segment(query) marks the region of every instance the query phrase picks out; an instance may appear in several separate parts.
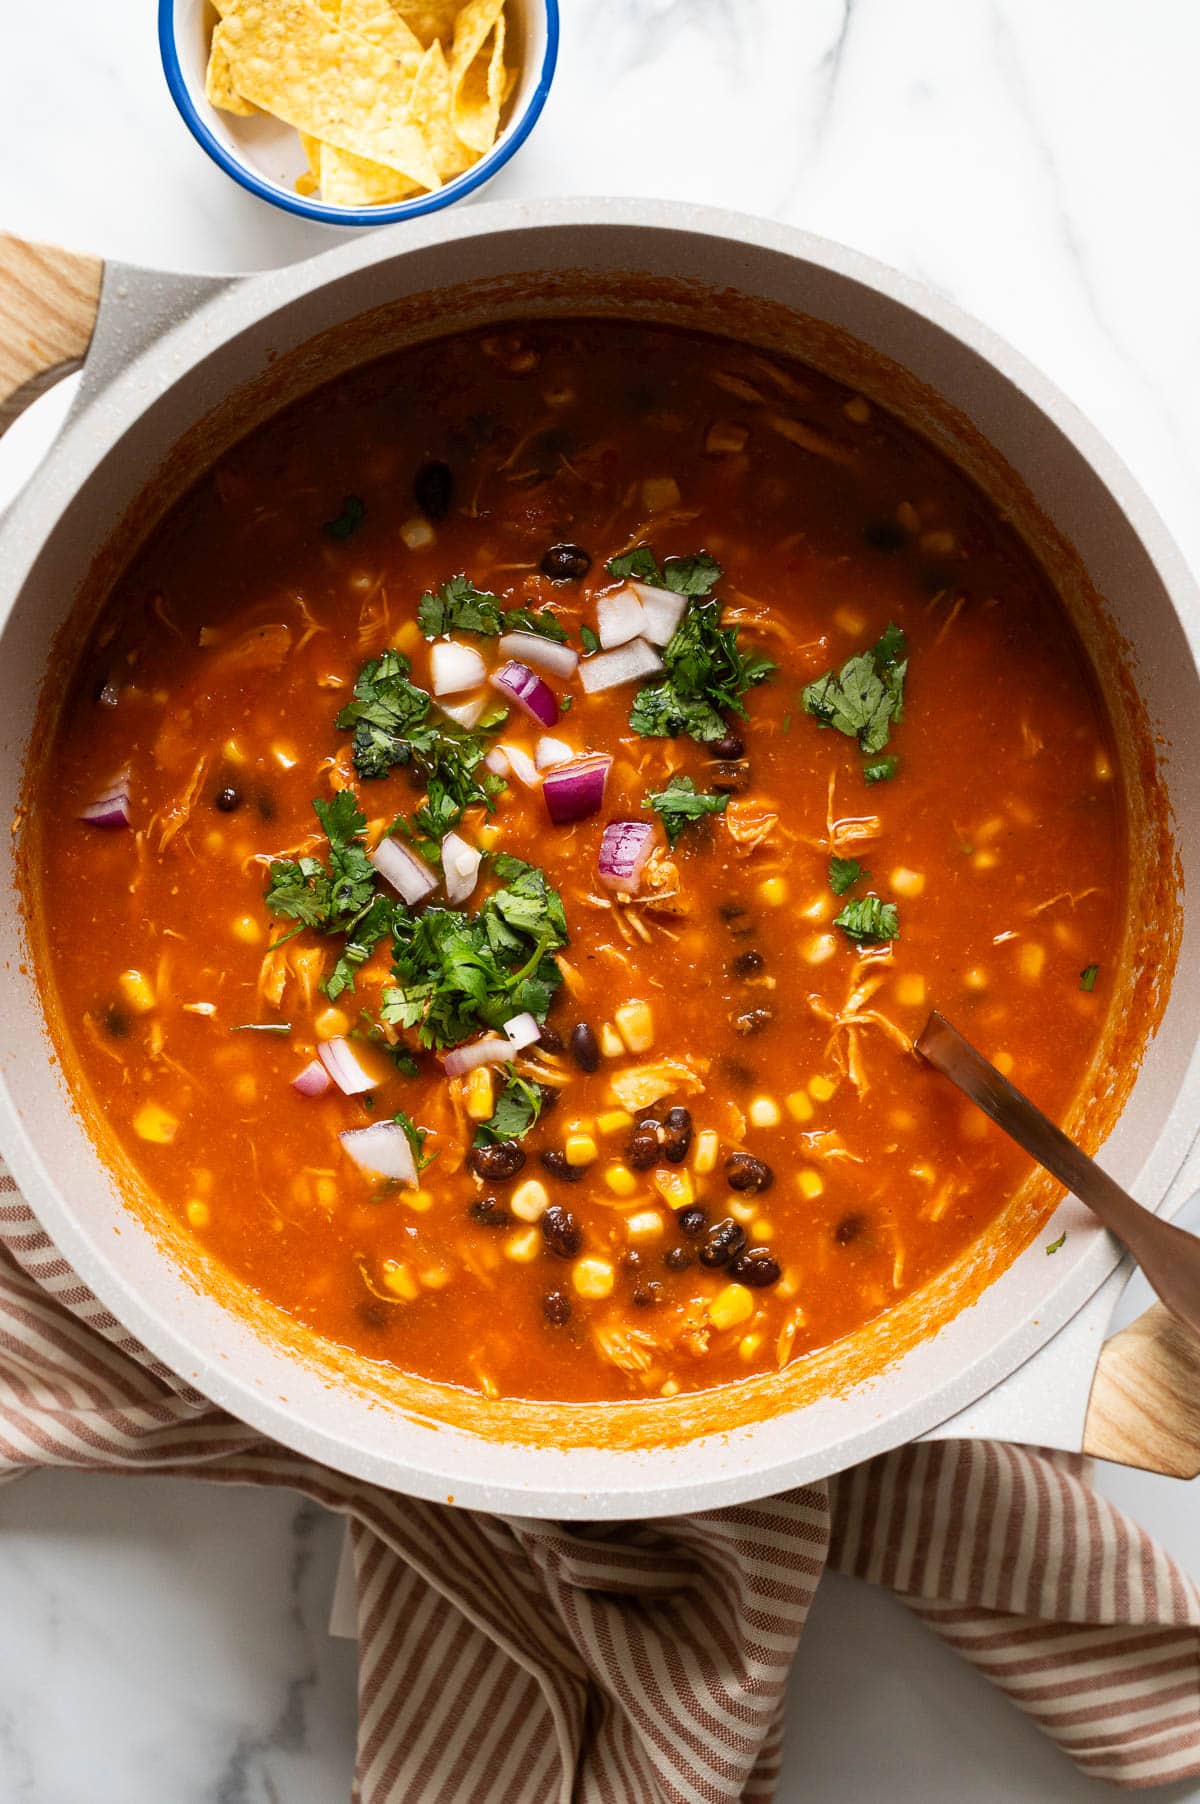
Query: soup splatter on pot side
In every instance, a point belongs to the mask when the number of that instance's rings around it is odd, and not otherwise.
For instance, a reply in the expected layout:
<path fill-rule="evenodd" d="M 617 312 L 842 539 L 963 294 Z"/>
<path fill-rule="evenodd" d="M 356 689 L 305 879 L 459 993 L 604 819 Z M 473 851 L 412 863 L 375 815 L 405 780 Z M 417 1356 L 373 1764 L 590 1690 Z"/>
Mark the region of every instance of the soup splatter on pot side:
<path fill-rule="evenodd" d="M 1110 732 L 1074 631 L 1032 557 L 974 489 L 895 420 L 815 373 L 715 340 L 636 325 L 573 321 L 457 338 L 403 353 L 326 387 L 235 447 L 158 527 L 109 600 L 36 779 L 38 889 L 65 1065 L 160 1204 L 233 1273 L 319 1334 L 401 1368 L 488 1394 L 567 1400 L 672 1395 L 771 1370 L 851 1332 L 948 1266 L 999 1215 L 1029 1163 L 910 1053 L 910 1040 L 935 1003 L 1054 1116 L 1065 1113 L 1095 1052 L 1121 946 L 1127 855 Z"/>

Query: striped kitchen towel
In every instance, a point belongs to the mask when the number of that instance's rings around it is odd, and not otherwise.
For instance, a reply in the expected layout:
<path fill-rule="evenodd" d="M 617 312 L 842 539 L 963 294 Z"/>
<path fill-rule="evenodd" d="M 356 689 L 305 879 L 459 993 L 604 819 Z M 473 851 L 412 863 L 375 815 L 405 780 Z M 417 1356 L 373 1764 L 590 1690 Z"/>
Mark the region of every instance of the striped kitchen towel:
<path fill-rule="evenodd" d="M 995 1443 L 954 1442 L 906 1447 L 820 1485 L 704 1515 L 602 1528 L 491 1517 L 414 1501 L 361 1484 L 266 1441 L 176 1383 L 89 1293 L 49 1241 L 8 1177 L 0 1175 L 0 1479 L 48 1465 L 292 1488 L 348 1519 L 355 1565 L 360 1647 L 358 1751 L 353 1797 L 360 1804 L 705 1804 L 771 1798 L 778 1773 L 784 1689 L 816 1588 L 826 1566 L 887 1587 L 1036 1721 L 1085 1773 L 1132 1788 L 1200 1774 L 1200 1590 L 1144 1534 L 1086 1485 L 1079 1460 Z"/>

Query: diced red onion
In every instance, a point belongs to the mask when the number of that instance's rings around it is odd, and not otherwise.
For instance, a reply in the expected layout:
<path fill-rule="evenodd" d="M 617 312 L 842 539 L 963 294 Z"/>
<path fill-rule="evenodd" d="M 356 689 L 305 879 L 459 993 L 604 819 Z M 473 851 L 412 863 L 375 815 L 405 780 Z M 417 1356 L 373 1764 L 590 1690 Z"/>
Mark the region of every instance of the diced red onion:
<path fill-rule="evenodd" d="M 461 1076 L 480 1066 L 504 1063 L 513 1057 L 515 1049 L 508 1037 L 492 1034 L 481 1039 L 456 1048 L 446 1055 L 443 1068 L 447 1077 Z"/>
<path fill-rule="evenodd" d="M 563 679 L 570 679 L 574 674 L 579 662 L 579 654 L 571 647 L 552 640 L 542 635 L 522 632 L 513 632 L 501 636 L 498 642 L 498 651 L 502 657 L 517 659 L 532 667 Z"/>
<path fill-rule="evenodd" d="M 543 780 L 542 791 L 550 818 L 556 824 L 566 824 L 597 813 L 603 805 L 604 794 L 612 759 L 608 754 L 598 754 L 578 759 L 547 772 Z"/>
<path fill-rule="evenodd" d="M 634 582 L 629 585 L 635 590 L 641 602 L 644 624 L 642 630 L 643 636 L 654 645 L 666 645 L 678 627 L 687 609 L 687 597 L 655 586 Z"/>
<path fill-rule="evenodd" d="M 542 736 L 537 742 L 535 749 L 535 760 L 538 770 L 544 770 L 571 760 L 575 756 L 574 748 L 562 740 L 548 736 Z"/>
<path fill-rule="evenodd" d="M 452 640 L 437 641 L 431 648 L 430 663 L 433 693 L 437 696 L 460 693 L 481 685 L 486 677 L 486 668 L 483 658 L 475 648 Z"/>
<path fill-rule="evenodd" d="M 102 793 L 79 814 L 79 819 L 88 823 L 106 828 L 125 827 L 130 826 L 130 771 L 127 767 L 110 782 Z"/>
<path fill-rule="evenodd" d="M 483 713 L 487 699 L 482 695 L 462 702 L 451 702 L 439 700 L 437 704 L 441 711 L 465 729 L 469 730 L 475 726 Z"/>
<path fill-rule="evenodd" d="M 639 888 L 642 870 L 652 850 L 655 833 L 652 823 L 639 820 L 625 820 L 610 823 L 604 830 L 599 851 L 598 872 L 600 884 L 611 890 L 634 894 Z"/>
<path fill-rule="evenodd" d="M 600 596 L 597 602 L 597 622 L 600 645 L 606 650 L 623 645 L 643 634 L 644 628 L 642 603 L 632 585 L 624 585 L 619 589 Z"/>
<path fill-rule="evenodd" d="M 537 788 L 542 780 L 536 763 L 521 747 L 506 741 L 496 748 L 502 752 L 513 775 L 527 788 Z"/>
<path fill-rule="evenodd" d="M 329 1075 L 345 1095 L 357 1095 L 377 1087 L 382 1078 L 367 1071 L 360 1062 L 350 1041 L 340 1036 L 324 1042 L 318 1047 L 318 1056 Z"/>
<path fill-rule="evenodd" d="M 403 1128 L 396 1122 L 377 1122 L 366 1127 L 340 1132 L 339 1138 L 345 1151 L 355 1164 L 366 1171 L 417 1188 L 419 1181 L 412 1146 Z"/>
<path fill-rule="evenodd" d="M 423 860 L 399 839 L 387 835 L 368 856 L 370 861 L 383 877 L 410 906 L 419 903 L 437 888 L 437 876 Z"/>
<path fill-rule="evenodd" d="M 531 1013 L 525 1012 L 504 1022 L 504 1031 L 514 1051 L 520 1051 L 537 1042 L 541 1037 L 541 1029 L 536 1019 Z"/>
<path fill-rule="evenodd" d="M 489 677 L 490 684 L 541 726 L 549 728 L 557 722 L 559 711 L 555 696 L 543 679 L 524 663 L 512 659 Z"/>
<path fill-rule="evenodd" d="M 597 693 L 660 672 L 664 667 L 657 651 L 643 639 L 637 638 L 613 651 L 600 653 L 582 662 L 579 670 L 580 680 L 587 693 Z"/>
<path fill-rule="evenodd" d="M 292 1087 L 302 1096 L 313 1098 L 321 1096 L 330 1088 L 332 1080 L 328 1071 L 320 1059 L 316 1058 L 311 1061 L 293 1081 Z"/>
<path fill-rule="evenodd" d="M 456 906 L 466 900 L 474 890 L 483 854 L 451 830 L 443 839 L 441 849 L 446 894 L 450 902 Z"/>

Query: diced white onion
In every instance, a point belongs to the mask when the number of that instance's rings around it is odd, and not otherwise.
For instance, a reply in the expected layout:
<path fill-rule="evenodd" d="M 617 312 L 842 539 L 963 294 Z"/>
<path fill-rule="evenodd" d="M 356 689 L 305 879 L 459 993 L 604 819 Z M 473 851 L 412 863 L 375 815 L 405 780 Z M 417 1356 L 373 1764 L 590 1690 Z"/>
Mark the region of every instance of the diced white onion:
<path fill-rule="evenodd" d="M 642 635 L 644 630 L 642 602 L 631 584 L 600 596 L 597 602 L 597 623 L 601 648 L 608 649 L 620 646 Z"/>
<path fill-rule="evenodd" d="M 411 907 L 436 890 L 438 880 L 436 875 L 420 857 L 396 837 L 386 836 L 367 857 L 384 878 Z"/>
<path fill-rule="evenodd" d="M 535 748 L 535 760 L 538 770 L 544 770 L 568 761 L 575 756 L 574 749 L 565 742 L 550 736 L 543 736 L 538 741 Z"/>
<path fill-rule="evenodd" d="M 541 1037 L 541 1030 L 534 1016 L 527 1012 L 510 1019 L 504 1023 L 504 1031 L 514 1050 L 519 1051 L 537 1042 Z"/>
<path fill-rule="evenodd" d="M 460 904 L 470 896 L 475 887 L 483 854 L 451 830 L 443 839 L 441 849 L 445 888 L 448 899 L 454 905 Z"/>
<path fill-rule="evenodd" d="M 658 587 L 631 581 L 629 586 L 635 590 L 641 603 L 644 624 L 642 630 L 644 638 L 656 645 L 665 645 L 670 640 L 687 610 L 687 597 Z"/>
<path fill-rule="evenodd" d="M 587 693 L 597 693 L 659 672 L 664 668 L 658 652 L 643 639 L 636 639 L 612 652 L 603 652 L 582 662 L 580 666 L 580 680 Z"/>
<path fill-rule="evenodd" d="M 437 696 L 459 693 L 479 686 L 484 682 L 487 672 L 483 658 L 475 648 L 453 640 L 437 641 L 431 648 L 430 661 L 433 693 Z"/>
<path fill-rule="evenodd" d="M 447 1077 L 461 1076 L 482 1065 L 505 1063 L 512 1057 L 515 1049 L 506 1036 L 491 1034 L 477 1041 L 455 1048 L 446 1055 L 443 1068 Z"/>
<path fill-rule="evenodd" d="M 564 679 L 572 677 L 579 663 L 579 655 L 574 649 L 539 634 L 515 632 L 500 636 L 497 649 L 502 657 L 520 660 L 529 666 Z"/>
<path fill-rule="evenodd" d="M 535 788 L 540 786 L 541 778 L 537 765 L 527 752 L 519 746 L 509 742 L 504 742 L 496 748 L 502 752 L 512 773 L 527 788 Z"/>
<path fill-rule="evenodd" d="M 403 1128 L 396 1122 L 378 1122 L 362 1128 L 343 1131 L 339 1135 L 342 1146 L 353 1162 L 366 1171 L 415 1188 L 419 1183 L 413 1149 Z"/>
<path fill-rule="evenodd" d="M 481 695 L 461 702 L 452 702 L 439 700 L 438 705 L 442 712 L 466 730 L 474 727 L 482 715 L 488 699 Z"/>
<path fill-rule="evenodd" d="M 502 746 L 496 745 L 488 752 L 483 761 L 485 768 L 495 775 L 504 778 L 510 774 L 510 767 L 508 758 Z"/>

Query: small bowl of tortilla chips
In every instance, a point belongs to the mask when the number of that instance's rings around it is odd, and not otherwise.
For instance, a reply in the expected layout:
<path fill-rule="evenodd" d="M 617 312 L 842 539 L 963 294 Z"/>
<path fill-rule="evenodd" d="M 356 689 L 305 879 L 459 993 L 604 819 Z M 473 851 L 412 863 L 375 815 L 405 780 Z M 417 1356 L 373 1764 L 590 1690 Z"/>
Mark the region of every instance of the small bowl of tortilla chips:
<path fill-rule="evenodd" d="M 244 188 L 288 212 L 334 225 L 380 225 L 433 211 L 480 188 L 512 157 L 537 122 L 553 77 L 558 41 L 558 0 L 159 0 L 159 41 L 167 82 L 184 121 L 207 154 Z"/>

